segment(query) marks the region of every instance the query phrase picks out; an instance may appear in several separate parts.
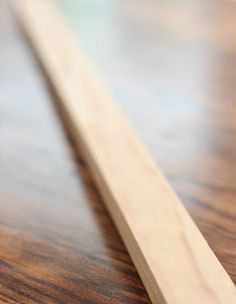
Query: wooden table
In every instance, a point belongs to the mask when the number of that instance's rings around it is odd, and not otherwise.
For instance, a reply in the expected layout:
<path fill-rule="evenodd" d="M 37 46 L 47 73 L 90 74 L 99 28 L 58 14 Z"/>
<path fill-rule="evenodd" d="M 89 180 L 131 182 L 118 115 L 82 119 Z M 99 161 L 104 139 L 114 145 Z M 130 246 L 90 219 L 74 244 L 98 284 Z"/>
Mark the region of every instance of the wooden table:
<path fill-rule="evenodd" d="M 79 32 L 83 46 L 107 83 L 116 100 L 122 105 L 142 140 L 178 194 L 217 256 L 236 284 L 236 84 L 236 3 L 230 2 L 203 0 L 195 2 L 136 0 L 104 1 L 102 5 L 91 9 L 90 0 L 80 5 L 79 18 L 75 18 L 69 1 L 60 0 L 70 18 Z M 30 49 L 7 6 L 8 0 L 0 0 L 0 245 L 0 303 L 150 303 L 144 287 L 108 214 L 83 160 L 74 151 L 73 141 L 67 138 L 58 116 L 45 80 Z"/>

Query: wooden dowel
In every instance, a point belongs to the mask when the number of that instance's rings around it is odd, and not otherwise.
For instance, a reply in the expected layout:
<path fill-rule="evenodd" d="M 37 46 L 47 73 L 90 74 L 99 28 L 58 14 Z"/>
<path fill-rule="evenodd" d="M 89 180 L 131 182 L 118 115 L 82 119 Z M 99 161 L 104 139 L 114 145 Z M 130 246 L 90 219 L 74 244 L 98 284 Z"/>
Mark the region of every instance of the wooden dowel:
<path fill-rule="evenodd" d="M 16 12 L 51 82 L 59 97 L 58 102 L 64 113 L 64 118 L 69 126 L 75 140 L 83 151 L 83 155 L 88 164 L 109 211 L 123 239 L 153 303 L 166 304 L 236 304 L 236 288 L 185 209 L 168 184 L 162 174 L 138 140 L 118 107 L 112 100 L 100 78 L 95 72 L 82 52 L 71 32 L 66 26 L 63 19 L 50 1 L 36 0 L 22 0 L 17 2 Z"/>

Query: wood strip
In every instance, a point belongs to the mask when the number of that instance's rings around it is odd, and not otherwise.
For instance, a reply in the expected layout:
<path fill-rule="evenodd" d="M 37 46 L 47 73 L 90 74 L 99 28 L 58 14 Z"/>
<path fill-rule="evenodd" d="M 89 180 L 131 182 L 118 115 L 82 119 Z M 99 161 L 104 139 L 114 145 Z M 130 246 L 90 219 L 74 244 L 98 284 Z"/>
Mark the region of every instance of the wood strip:
<path fill-rule="evenodd" d="M 166 304 L 236 304 L 236 288 L 181 203 L 165 180 L 162 174 L 137 139 L 121 111 L 113 101 L 101 80 L 90 65 L 71 33 L 66 27 L 64 20 L 49 1 L 35 0 L 23 0 L 18 2 L 16 12 L 55 90 L 60 98 L 57 100 L 64 114 L 66 121 L 88 164 L 109 211 L 126 245 L 153 303 Z"/>

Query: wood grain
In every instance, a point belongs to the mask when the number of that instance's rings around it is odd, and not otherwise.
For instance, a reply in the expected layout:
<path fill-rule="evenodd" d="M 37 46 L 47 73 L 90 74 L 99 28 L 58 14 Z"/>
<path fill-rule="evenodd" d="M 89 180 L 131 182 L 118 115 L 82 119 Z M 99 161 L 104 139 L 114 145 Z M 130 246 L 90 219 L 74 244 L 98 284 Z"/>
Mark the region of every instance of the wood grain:
<path fill-rule="evenodd" d="M 236 32 L 236 4 L 232 2 L 214 1 L 205 1 L 179 3 L 156 1 L 121 1 L 115 7 L 104 3 L 105 9 L 68 9 L 69 18 L 75 19 L 84 45 L 97 65 L 116 98 L 128 113 L 141 137 L 165 173 L 219 259 L 236 284 L 236 241 L 235 237 L 236 199 L 236 158 L 235 86 L 236 54 L 235 38 Z M 90 174 L 77 153 L 73 153 L 73 141 L 70 150 L 54 110 L 50 103 L 51 99 L 33 58 L 6 7 L 7 1 L 0 0 L 0 149 L 0 227 L 1 235 L 0 258 L 1 302 L 6 303 L 149 303 L 147 295 L 93 184 Z"/>
<path fill-rule="evenodd" d="M 218 261 L 182 205 L 174 194 L 162 175 L 138 141 L 120 111 L 115 105 L 98 77 L 93 72 L 86 59 L 74 42 L 75 40 L 50 2 L 24 0 L 17 8 L 17 14 L 39 57 L 60 100 L 59 104 L 62 108 L 69 127 L 89 166 L 106 204 L 136 266 L 153 303 L 173 304 L 178 303 L 236 303 L 236 290 L 228 275 Z"/>

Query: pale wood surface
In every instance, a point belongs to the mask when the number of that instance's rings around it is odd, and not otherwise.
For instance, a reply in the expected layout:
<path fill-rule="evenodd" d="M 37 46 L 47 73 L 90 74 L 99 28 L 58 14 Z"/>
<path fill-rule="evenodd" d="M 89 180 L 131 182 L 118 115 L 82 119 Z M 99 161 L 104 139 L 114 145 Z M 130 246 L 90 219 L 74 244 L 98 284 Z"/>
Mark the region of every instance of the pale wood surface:
<path fill-rule="evenodd" d="M 121 102 L 124 109 L 137 130 L 138 134 L 164 172 L 172 186 L 178 194 L 217 256 L 236 284 L 236 190 L 236 122 L 235 118 L 236 82 L 236 3 L 231 1 L 213 1 L 209 0 L 189 1 L 116 0 L 102 1 L 82 0 L 78 1 L 64 0 L 68 8 L 69 21 L 74 20 L 83 46 L 104 77 L 117 102 Z M 48 90 L 43 76 L 31 51 L 8 8 L 9 0 L 0 0 L 0 194 L 0 282 L 0 297 L 2 303 L 40 304 L 44 303 L 123 304 L 151 303 L 118 233 L 95 187 L 91 176 L 78 151 L 74 151 L 73 140 L 68 141 Z M 88 8 L 81 7 L 83 2 Z M 103 9 L 96 9 L 102 5 Z"/>
<path fill-rule="evenodd" d="M 74 136 L 79 140 L 78 144 L 84 148 L 84 154 L 93 172 L 98 185 L 137 267 L 153 302 L 160 301 L 164 303 L 226 303 L 235 303 L 235 288 L 223 269 L 176 197 L 152 162 L 134 137 L 119 111 L 113 104 L 103 87 L 100 80 L 93 73 L 87 62 L 74 44 L 74 39 L 64 30 L 64 26 L 46 3 L 26 2 L 24 7 L 21 4 L 22 20 L 29 35 L 59 96 Z"/>

